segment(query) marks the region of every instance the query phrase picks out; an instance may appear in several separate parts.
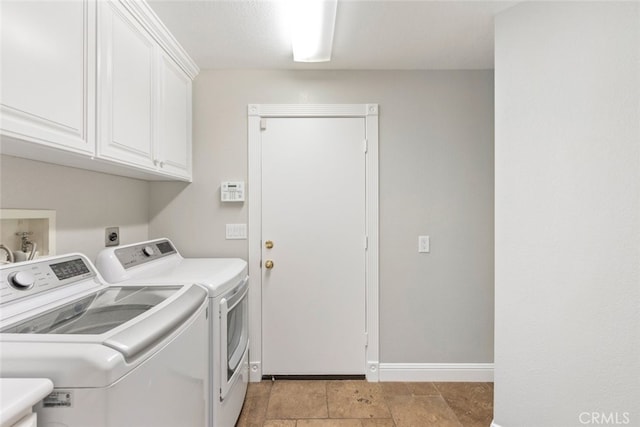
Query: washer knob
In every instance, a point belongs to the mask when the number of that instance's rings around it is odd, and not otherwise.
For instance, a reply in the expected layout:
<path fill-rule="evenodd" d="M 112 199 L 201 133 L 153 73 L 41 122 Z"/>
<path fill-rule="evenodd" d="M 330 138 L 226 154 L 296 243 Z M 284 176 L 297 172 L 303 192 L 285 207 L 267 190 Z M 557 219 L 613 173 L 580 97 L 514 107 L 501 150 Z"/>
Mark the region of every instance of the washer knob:
<path fill-rule="evenodd" d="M 18 290 L 27 290 L 31 288 L 35 283 L 35 278 L 33 274 L 29 272 L 25 271 L 20 271 L 18 272 L 14 272 L 9 275 L 8 280 L 12 287 Z"/>
<path fill-rule="evenodd" d="M 154 255 L 154 251 L 152 247 L 150 246 L 145 246 L 143 249 L 143 254 L 147 256 L 148 257 L 150 257 Z"/>

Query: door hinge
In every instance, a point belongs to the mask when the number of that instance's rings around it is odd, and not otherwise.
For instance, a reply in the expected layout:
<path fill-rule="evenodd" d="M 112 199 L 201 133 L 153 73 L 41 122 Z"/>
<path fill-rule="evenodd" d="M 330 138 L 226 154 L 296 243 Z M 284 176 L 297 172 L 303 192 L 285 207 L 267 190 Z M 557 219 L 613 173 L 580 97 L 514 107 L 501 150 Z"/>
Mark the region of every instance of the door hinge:
<path fill-rule="evenodd" d="M 365 347 L 368 347 L 369 342 L 368 339 L 368 334 L 366 331 L 364 335 Z"/>
<path fill-rule="evenodd" d="M 366 138 L 363 143 L 363 147 L 364 153 L 367 153 L 368 151 L 368 141 Z"/>
<path fill-rule="evenodd" d="M 368 249 L 368 245 L 369 241 L 368 236 L 365 236 L 364 243 L 364 249 L 366 250 Z"/>
<path fill-rule="evenodd" d="M 260 121 L 260 130 L 264 131 L 265 130 L 267 129 L 267 120 L 265 118 L 261 118 Z"/>

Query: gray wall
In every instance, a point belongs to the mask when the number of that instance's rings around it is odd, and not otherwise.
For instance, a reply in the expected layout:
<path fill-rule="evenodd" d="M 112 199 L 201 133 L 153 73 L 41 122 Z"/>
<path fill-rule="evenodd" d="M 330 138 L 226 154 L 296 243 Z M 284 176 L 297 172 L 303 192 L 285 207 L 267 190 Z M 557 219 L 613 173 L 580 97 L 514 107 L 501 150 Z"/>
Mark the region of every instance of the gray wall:
<path fill-rule="evenodd" d="M 194 82 L 194 180 L 192 184 L 150 183 L 150 237 L 169 236 L 187 256 L 247 256 L 246 241 L 228 241 L 224 239 L 225 223 L 247 223 L 247 206 L 219 203 L 219 182 L 229 180 L 247 180 L 247 103 L 380 103 L 380 253 L 381 361 L 386 363 L 493 362 L 493 71 L 398 72 L 394 71 L 296 71 L 204 70 Z M 420 233 L 431 235 L 431 254 L 417 254 L 417 237 Z"/>
<path fill-rule="evenodd" d="M 640 3 L 572 2 L 561 3 L 531 2 L 511 9 L 497 17 L 495 38 L 496 112 L 496 269 L 495 423 L 504 427 L 529 426 L 640 425 L 640 84 Z"/>
<path fill-rule="evenodd" d="M 3 155 L 0 159 L 0 207 L 18 209 L 50 209 L 56 211 L 56 252 L 59 254 L 71 252 L 82 252 L 94 260 L 99 250 L 104 247 L 104 228 L 110 226 L 120 226 L 121 243 L 129 243 L 148 239 L 148 208 L 149 184 L 143 181 L 34 161 Z"/>

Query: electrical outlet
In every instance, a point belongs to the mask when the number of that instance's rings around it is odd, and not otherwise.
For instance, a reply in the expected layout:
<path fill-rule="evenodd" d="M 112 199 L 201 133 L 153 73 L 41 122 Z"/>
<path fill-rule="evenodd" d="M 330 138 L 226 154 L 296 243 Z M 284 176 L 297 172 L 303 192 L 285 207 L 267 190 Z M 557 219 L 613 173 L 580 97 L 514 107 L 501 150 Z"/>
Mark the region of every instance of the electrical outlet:
<path fill-rule="evenodd" d="M 106 247 L 113 246 L 118 246 L 119 244 L 119 238 L 120 236 L 119 231 L 119 227 L 108 227 L 106 228 L 105 229 L 105 245 Z"/>

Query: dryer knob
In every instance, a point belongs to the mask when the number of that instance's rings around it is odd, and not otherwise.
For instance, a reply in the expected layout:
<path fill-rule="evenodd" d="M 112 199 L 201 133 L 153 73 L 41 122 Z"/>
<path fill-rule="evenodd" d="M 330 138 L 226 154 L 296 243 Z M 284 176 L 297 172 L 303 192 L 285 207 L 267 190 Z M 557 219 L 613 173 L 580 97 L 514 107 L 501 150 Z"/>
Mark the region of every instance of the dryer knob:
<path fill-rule="evenodd" d="M 17 272 L 9 274 L 8 280 L 12 287 L 18 290 L 27 290 L 34 286 L 35 281 L 35 277 L 30 272 L 22 271 Z"/>
<path fill-rule="evenodd" d="M 152 247 L 150 246 L 145 246 L 143 249 L 143 254 L 147 256 L 148 257 L 150 257 L 154 255 L 154 251 Z"/>

